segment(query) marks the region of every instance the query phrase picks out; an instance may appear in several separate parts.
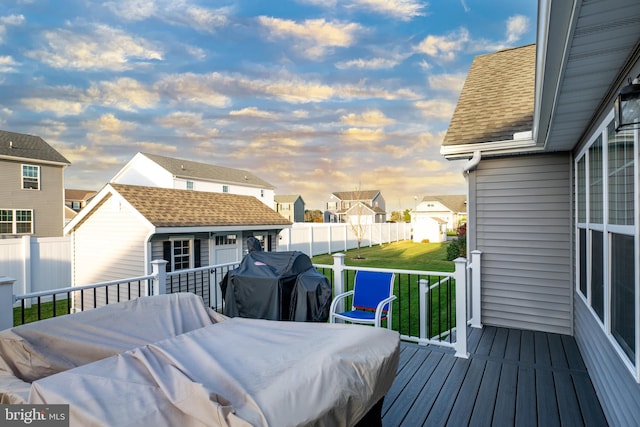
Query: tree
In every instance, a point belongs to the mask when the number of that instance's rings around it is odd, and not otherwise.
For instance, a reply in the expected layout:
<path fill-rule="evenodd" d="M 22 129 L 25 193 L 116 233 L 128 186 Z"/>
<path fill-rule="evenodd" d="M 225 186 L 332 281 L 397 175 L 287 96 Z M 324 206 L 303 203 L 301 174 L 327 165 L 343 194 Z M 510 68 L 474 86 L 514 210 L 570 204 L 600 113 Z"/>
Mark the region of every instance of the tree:
<path fill-rule="evenodd" d="M 403 219 L 400 212 L 398 211 L 393 211 L 391 212 L 390 221 L 393 222 L 403 222 Z"/>
<path fill-rule="evenodd" d="M 305 222 L 311 222 L 322 223 L 324 219 L 323 214 L 321 210 L 305 210 Z"/>
<path fill-rule="evenodd" d="M 368 230 L 368 225 L 364 214 L 366 206 L 362 200 L 362 192 L 359 185 L 354 192 L 353 197 L 356 202 L 354 206 L 351 207 L 348 214 L 348 221 L 357 243 L 357 255 L 355 259 L 364 259 L 360 252 L 361 244 Z"/>
<path fill-rule="evenodd" d="M 409 209 L 405 209 L 403 213 L 403 218 L 404 222 L 409 223 L 411 222 L 411 210 Z"/>

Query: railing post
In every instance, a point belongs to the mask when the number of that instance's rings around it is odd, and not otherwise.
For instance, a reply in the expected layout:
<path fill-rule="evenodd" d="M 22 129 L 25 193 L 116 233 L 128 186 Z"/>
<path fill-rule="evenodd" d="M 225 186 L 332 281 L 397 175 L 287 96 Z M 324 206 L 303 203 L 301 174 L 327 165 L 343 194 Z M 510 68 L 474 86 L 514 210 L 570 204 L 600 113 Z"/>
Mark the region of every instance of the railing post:
<path fill-rule="evenodd" d="M 472 302 L 471 310 L 472 316 L 470 320 L 470 326 L 477 328 L 482 328 L 481 317 L 481 251 L 477 250 L 471 251 L 471 304 Z"/>
<path fill-rule="evenodd" d="M 344 262 L 345 254 L 341 253 L 337 253 L 332 255 L 334 260 L 333 268 L 334 284 L 334 296 L 338 295 L 344 292 Z M 344 305 L 342 301 L 340 301 L 337 307 L 337 311 L 341 312 L 344 311 Z"/>
<path fill-rule="evenodd" d="M 470 357 L 467 351 L 467 303 L 466 305 L 467 261 L 465 258 L 460 257 L 454 260 L 455 266 L 454 278 L 455 280 L 456 302 L 456 331 L 455 356 L 457 357 L 466 358 Z"/>
<path fill-rule="evenodd" d="M 16 280 L 10 277 L 2 276 L 0 279 L 0 330 L 8 329 L 13 327 L 13 305 L 15 301 L 13 293 L 13 285 Z"/>
<path fill-rule="evenodd" d="M 157 295 L 166 294 L 166 266 L 168 262 L 165 260 L 151 260 L 152 269 L 152 273 L 155 277 L 152 283 L 152 294 Z"/>
<path fill-rule="evenodd" d="M 430 316 L 429 309 L 430 305 L 427 299 L 431 296 L 428 291 L 429 289 L 429 281 L 425 279 L 419 279 L 419 315 L 420 321 L 419 334 L 419 338 L 424 339 L 429 339 L 428 333 L 429 334 L 427 322 L 428 316 Z M 426 345 L 427 344 L 419 343 L 422 345 Z"/>

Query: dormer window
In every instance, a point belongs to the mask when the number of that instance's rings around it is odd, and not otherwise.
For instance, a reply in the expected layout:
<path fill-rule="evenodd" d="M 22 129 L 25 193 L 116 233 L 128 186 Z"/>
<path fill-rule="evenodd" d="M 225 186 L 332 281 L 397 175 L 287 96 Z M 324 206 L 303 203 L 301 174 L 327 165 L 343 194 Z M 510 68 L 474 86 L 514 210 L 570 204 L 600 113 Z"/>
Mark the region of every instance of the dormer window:
<path fill-rule="evenodd" d="M 40 190 L 40 167 L 32 165 L 22 165 L 22 189 L 31 189 Z"/>

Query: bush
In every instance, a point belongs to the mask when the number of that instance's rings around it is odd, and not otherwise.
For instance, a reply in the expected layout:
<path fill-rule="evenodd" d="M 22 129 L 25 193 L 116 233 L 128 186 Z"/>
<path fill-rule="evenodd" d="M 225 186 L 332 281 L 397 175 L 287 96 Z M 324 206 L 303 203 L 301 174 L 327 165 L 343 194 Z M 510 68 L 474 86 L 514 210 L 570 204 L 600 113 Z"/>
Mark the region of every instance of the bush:
<path fill-rule="evenodd" d="M 447 247 L 447 260 L 451 261 L 459 257 L 466 257 L 466 224 L 463 224 L 458 228 L 457 233 L 458 239 L 450 242 Z"/>

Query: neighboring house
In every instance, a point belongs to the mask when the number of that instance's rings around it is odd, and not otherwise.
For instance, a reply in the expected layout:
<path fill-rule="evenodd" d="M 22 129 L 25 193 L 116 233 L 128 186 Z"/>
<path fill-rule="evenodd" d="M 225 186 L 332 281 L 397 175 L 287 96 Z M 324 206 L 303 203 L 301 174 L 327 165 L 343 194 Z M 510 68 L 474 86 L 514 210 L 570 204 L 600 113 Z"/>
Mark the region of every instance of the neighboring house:
<path fill-rule="evenodd" d="M 269 207 L 274 208 L 274 186 L 247 171 L 180 159 L 167 157 L 144 153 L 138 153 L 112 178 L 111 183 L 149 186 L 156 187 L 202 191 L 253 196 Z"/>
<path fill-rule="evenodd" d="M 424 196 L 422 200 L 416 207 L 412 213 L 412 219 L 425 217 L 438 219 L 444 221 L 448 230 L 456 230 L 460 224 L 466 222 L 467 212 L 467 199 L 466 195 L 441 195 L 437 196 Z"/>
<path fill-rule="evenodd" d="M 433 243 L 446 241 L 446 235 L 448 230 L 453 230 L 457 229 L 460 223 L 466 221 L 466 216 L 467 212 L 465 195 L 443 195 L 439 196 L 425 196 L 411 214 L 411 219 L 413 232 L 412 234 L 414 242 L 421 242 L 427 240 Z"/>
<path fill-rule="evenodd" d="M 581 1 L 539 1 L 538 44 L 479 56 L 474 59 L 440 152 L 449 159 L 466 158 L 468 193 L 467 249 L 482 251 L 482 320 L 484 324 L 574 335 L 610 425 L 640 425 L 640 263 L 639 136 L 637 126 L 618 129 L 614 117 L 614 101 L 624 86 L 640 73 L 640 2 L 633 0 Z"/>
<path fill-rule="evenodd" d="M 277 195 L 274 197 L 275 211 L 279 213 L 291 222 L 304 222 L 305 205 L 304 201 L 300 195 Z"/>
<path fill-rule="evenodd" d="M 96 191 L 90 190 L 69 189 L 65 189 L 65 205 L 69 208 L 78 213 L 97 193 Z"/>
<path fill-rule="evenodd" d="M 64 212 L 65 216 L 64 221 L 64 226 L 66 226 L 71 220 L 77 216 L 77 212 L 65 205 L 64 208 Z"/>
<path fill-rule="evenodd" d="M 65 221 L 64 198 L 64 168 L 71 163 L 41 138 L 36 136 L 4 131 L 0 131 L 0 203 L 0 238 L 9 238 L 22 236 L 47 237 L 62 236 Z"/>
<path fill-rule="evenodd" d="M 335 192 L 331 194 L 330 200 L 327 204 L 327 210 L 325 213 L 325 219 L 329 219 L 330 222 L 346 222 L 363 224 L 380 223 L 386 222 L 386 210 L 385 201 L 379 190 L 364 190 L 359 191 Z"/>
<path fill-rule="evenodd" d="M 74 286 L 148 274 L 151 270 L 151 261 L 157 259 L 168 260 L 168 271 L 239 261 L 246 251 L 246 239 L 250 236 L 257 237 L 263 244 L 264 250 L 276 251 L 279 231 L 291 226 L 290 222 L 252 196 L 138 186 L 109 183 L 94 198 L 65 228 L 65 234 L 72 236 L 72 282 Z"/>

